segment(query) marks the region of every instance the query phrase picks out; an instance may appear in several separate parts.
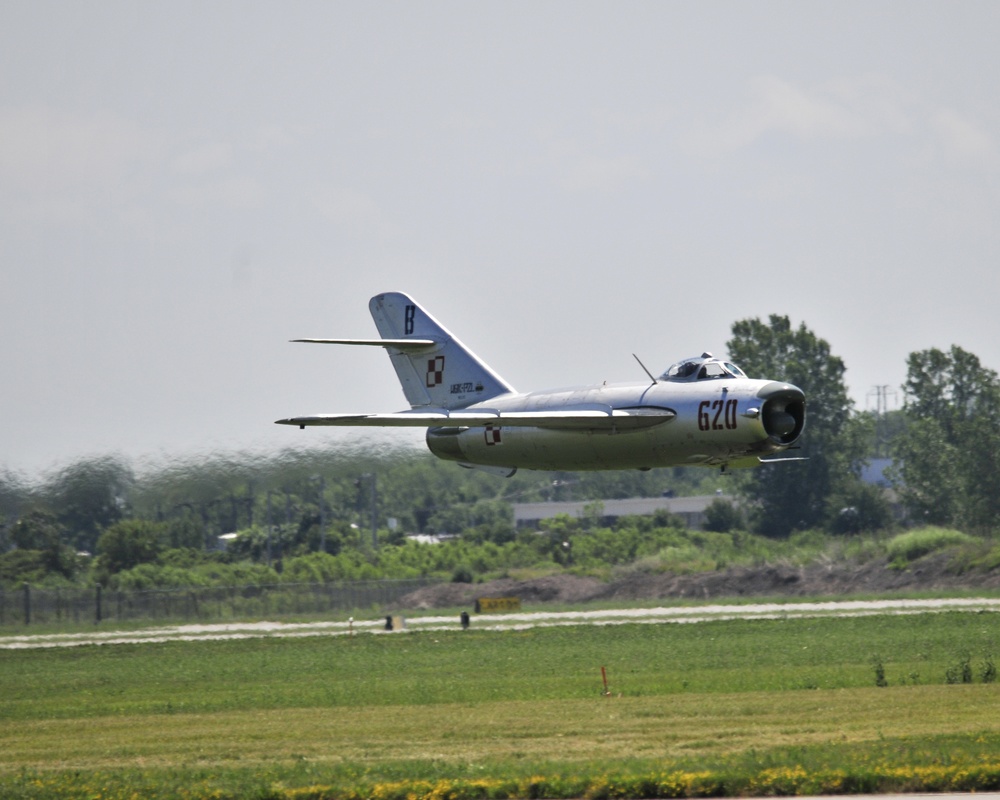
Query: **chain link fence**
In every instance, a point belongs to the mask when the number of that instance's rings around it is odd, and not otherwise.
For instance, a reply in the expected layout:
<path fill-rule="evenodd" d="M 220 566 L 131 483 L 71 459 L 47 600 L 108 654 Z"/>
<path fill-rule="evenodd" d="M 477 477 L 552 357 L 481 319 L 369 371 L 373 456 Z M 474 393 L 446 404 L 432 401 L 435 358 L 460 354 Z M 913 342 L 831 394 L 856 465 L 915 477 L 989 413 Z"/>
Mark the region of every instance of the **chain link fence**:
<path fill-rule="evenodd" d="M 0 626 L 38 625 L 75 623 L 82 624 L 134 621 L 206 622 L 330 614 L 358 610 L 381 611 L 409 593 L 438 581 L 427 579 L 339 582 L 316 584 L 285 584 L 122 591 L 104 589 L 99 586 L 88 589 L 54 589 L 38 588 L 25 584 L 16 589 L 0 589 Z"/>

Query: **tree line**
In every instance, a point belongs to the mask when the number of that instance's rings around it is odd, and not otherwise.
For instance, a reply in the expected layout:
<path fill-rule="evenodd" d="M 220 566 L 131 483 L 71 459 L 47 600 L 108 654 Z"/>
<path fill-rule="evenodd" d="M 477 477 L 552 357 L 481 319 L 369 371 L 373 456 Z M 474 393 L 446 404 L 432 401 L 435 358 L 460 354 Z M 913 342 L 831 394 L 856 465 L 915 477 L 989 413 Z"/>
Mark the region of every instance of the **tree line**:
<path fill-rule="evenodd" d="M 465 545 L 515 548 L 535 542 L 535 553 L 516 562 L 558 557 L 558 548 L 549 555 L 537 550 L 537 541 L 520 534 L 513 525 L 512 503 L 544 500 L 598 500 L 669 493 L 681 495 L 712 493 L 718 489 L 741 496 L 739 507 L 721 503 L 711 509 L 709 525 L 719 531 L 736 529 L 785 540 L 798 530 L 841 534 L 876 531 L 905 523 L 944 525 L 977 534 L 992 533 L 1000 519 L 1000 495 L 994 489 L 1000 459 L 1000 381 L 977 357 L 957 346 L 910 353 L 901 409 L 890 412 L 857 411 L 844 384 L 845 365 L 828 343 L 802 324 L 794 327 L 787 315 L 734 322 L 728 356 L 752 376 L 764 376 L 797 384 L 807 394 L 807 425 L 799 453 L 807 460 L 721 475 L 716 471 L 683 467 L 646 472 L 520 473 L 507 480 L 441 462 L 423 451 L 397 449 L 372 455 L 363 451 L 288 451 L 274 456 L 215 456 L 164 465 L 138 474 L 126 459 L 110 455 L 71 464 L 40 480 L 28 481 L 11 471 L 0 472 L 0 584 L 22 581 L 109 582 L 147 564 L 188 574 L 196 567 L 222 581 L 270 575 L 294 561 L 319 554 L 322 568 L 314 564 L 304 571 L 326 578 L 365 572 L 364 565 L 382 564 L 376 572 L 452 569 L 457 575 L 472 554 L 433 567 L 425 556 L 394 560 L 409 544 L 406 534 L 458 534 Z M 894 503 L 883 489 L 862 481 L 864 464 L 879 454 L 893 458 Z M 669 529 L 677 520 L 660 520 Z"/>

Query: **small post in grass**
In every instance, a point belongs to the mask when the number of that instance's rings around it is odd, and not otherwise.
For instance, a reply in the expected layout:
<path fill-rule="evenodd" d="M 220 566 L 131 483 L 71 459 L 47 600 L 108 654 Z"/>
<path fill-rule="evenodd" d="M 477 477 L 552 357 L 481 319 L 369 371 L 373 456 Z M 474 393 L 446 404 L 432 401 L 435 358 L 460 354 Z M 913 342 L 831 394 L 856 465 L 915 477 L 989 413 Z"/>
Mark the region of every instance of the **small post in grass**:
<path fill-rule="evenodd" d="M 603 689 L 602 696 L 608 697 L 611 696 L 611 693 L 608 686 L 608 681 L 605 666 L 601 666 L 601 670 L 603 685 Z"/>

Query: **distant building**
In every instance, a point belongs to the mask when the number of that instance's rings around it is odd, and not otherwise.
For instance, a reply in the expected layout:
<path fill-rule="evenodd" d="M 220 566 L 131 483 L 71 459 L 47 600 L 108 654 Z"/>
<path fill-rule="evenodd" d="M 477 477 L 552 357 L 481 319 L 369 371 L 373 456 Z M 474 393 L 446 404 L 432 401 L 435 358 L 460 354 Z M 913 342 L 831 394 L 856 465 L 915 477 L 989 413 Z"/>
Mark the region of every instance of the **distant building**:
<path fill-rule="evenodd" d="M 240 534 L 237 532 L 233 532 L 220 535 L 216 537 L 215 550 L 222 551 L 226 550 L 238 539 Z"/>
<path fill-rule="evenodd" d="M 888 468 L 894 464 L 894 460 L 890 458 L 874 458 L 862 467 L 861 478 L 864 483 L 878 486 L 884 488 L 890 488 L 891 484 L 885 473 Z"/>
<path fill-rule="evenodd" d="M 407 534 L 405 538 L 409 541 L 420 544 L 439 544 L 443 542 L 461 538 L 455 534 Z"/>
<path fill-rule="evenodd" d="M 625 516 L 650 516 L 662 510 L 682 517 L 688 528 L 699 529 L 703 527 L 705 509 L 716 499 L 728 499 L 723 495 L 707 496 L 635 498 L 597 501 L 525 503 L 513 505 L 514 519 L 516 528 L 537 528 L 542 520 L 549 519 L 562 514 L 575 518 L 586 516 L 586 510 L 599 503 L 602 507 L 601 523 L 608 526 Z"/>

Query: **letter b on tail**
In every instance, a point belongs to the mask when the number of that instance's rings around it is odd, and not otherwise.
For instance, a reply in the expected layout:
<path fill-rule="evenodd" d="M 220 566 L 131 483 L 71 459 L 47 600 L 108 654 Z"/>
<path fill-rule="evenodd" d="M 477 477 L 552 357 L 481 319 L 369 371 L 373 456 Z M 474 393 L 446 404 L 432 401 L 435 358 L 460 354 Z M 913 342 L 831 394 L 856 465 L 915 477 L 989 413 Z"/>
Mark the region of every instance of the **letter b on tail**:
<path fill-rule="evenodd" d="M 387 347 L 388 351 L 407 400 L 413 408 L 428 407 L 451 409 L 461 408 L 513 391 L 512 387 L 491 369 L 411 298 L 402 293 L 384 293 L 371 298 L 369 308 L 382 339 L 398 339 L 433 340 L 433 345 L 410 347 Z"/>

